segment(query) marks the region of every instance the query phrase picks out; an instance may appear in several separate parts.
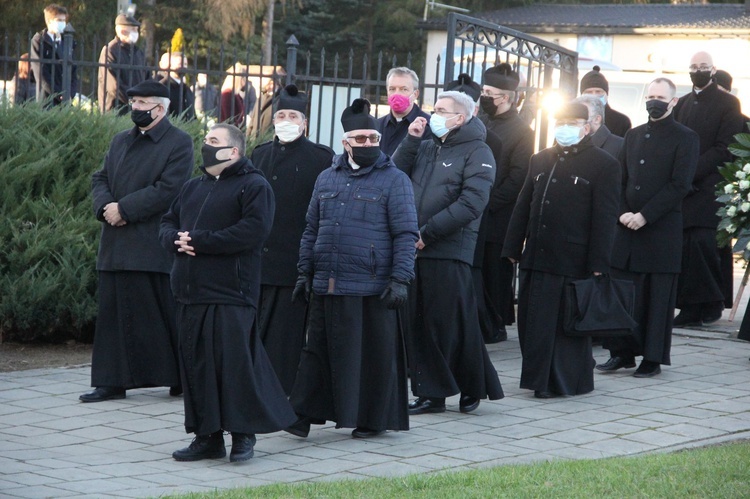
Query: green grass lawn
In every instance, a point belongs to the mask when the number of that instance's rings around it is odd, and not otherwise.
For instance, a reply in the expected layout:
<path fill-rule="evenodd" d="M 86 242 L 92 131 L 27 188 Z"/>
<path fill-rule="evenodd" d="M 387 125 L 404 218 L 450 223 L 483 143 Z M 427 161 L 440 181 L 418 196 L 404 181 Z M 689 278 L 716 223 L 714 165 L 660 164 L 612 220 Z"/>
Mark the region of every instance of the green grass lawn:
<path fill-rule="evenodd" d="M 680 498 L 750 498 L 750 440 L 736 443 L 673 453 L 598 460 L 560 461 L 523 465 L 511 465 L 479 470 L 411 475 L 401 478 L 290 484 L 285 484 L 217 492 L 213 494 L 191 494 L 176 496 L 182 498 L 268 498 L 281 497 L 370 498 L 406 497 L 413 498 L 458 498 L 487 497 L 528 498 Z"/>

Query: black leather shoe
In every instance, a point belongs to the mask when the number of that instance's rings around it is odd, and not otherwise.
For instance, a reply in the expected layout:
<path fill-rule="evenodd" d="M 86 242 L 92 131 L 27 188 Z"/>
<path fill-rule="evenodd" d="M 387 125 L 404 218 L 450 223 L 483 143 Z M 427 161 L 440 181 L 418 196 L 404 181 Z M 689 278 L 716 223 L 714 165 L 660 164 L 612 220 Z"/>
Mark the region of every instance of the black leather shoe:
<path fill-rule="evenodd" d="M 307 417 L 298 417 L 297 421 L 288 427 L 283 430 L 291 434 L 302 438 L 306 438 L 309 434 L 311 423 L 311 419 Z"/>
<path fill-rule="evenodd" d="M 183 394 L 183 389 L 181 385 L 176 386 L 170 387 L 169 391 L 169 395 L 173 397 L 177 397 Z"/>
<path fill-rule="evenodd" d="M 701 319 L 702 325 L 709 325 L 714 323 L 721 319 L 723 312 L 724 308 L 723 303 L 719 302 L 718 303 L 709 305 L 702 308 L 701 313 Z"/>
<path fill-rule="evenodd" d="M 498 328 L 494 328 L 490 334 L 485 336 L 484 340 L 485 344 L 492 344 L 504 341 L 506 341 L 508 337 L 507 335 L 507 331 L 503 325 Z"/>
<path fill-rule="evenodd" d="M 445 412 L 445 398 L 434 398 L 420 397 L 409 403 L 408 410 L 409 415 L 416 415 L 430 413 L 440 413 Z"/>
<path fill-rule="evenodd" d="M 538 391 L 534 391 L 534 396 L 535 398 L 544 399 L 549 399 L 558 397 L 559 395 L 553 392 L 547 391 L 540 391 L 536 390 Z"/>
<path fill-rule="evenodd" d="M 700 311 L 697 311 L 692 308 L 687 308 L 681 310 L 679 314 L 674 318 L 673 325 L 674 327 L 678 327 L 701 326 L 702 322 Z"/>
<path fill-rule="evenodd" d="M 460 398 L 459 405 L 460 412 L 464 413 L 468 413 L 473 411 L 478 408 L 480 403 L 480 399 L 478 398 L 465 395 L 462 394 Z"/>
<path fill-rule="evenodd" d="M 626 358 L 618 356 L 613 356 L 606 362 L 595 366 L 598 371 L 605 372 L 613 372 L 622 368 L 631 368 L 635 367 L 635 363 L 634 359 L 630 358 Z"/>
<path fill-rule="evenodd" d="M 226 449 L 224 445 L 224 441 L 222 432 L 216 432 L 212 434 L 196 436 L 188 447 L 173 452 L 172 457 L 178 461 L 196 461 L 206 459 L 219 459 L 226 456 Z"/>
<path fill-rule="evenodd" d="M 640 378 L 650 378 L 655 376 L 661 373 L 660 363 L 644 360 L 643 360 L 633 375 L 633 377 Z"/>
<path fill-rule="evenodd" d="M 256 442 L 256 436 L 251 434 L 236 433 L 232 432 L 232 444 L 229 461 L 232 462 L 239 462 L 246 461 L 253 457 L 254 453 L 254 446 Z"/>
<path fill-rule="evenodd" d="M 97 387 L 92 391 L 79 396 L 79 400 L 83 402 L 99 402 L 108 400 L 123 399 L 126 397 L 126 390 L 118 387 Z"/>
<path fill-rule="evenodd" d="M 352 431 L 352 437 L 354 438 L 363 439 L 378 436 L 385 433 L 385 430 L 375 430 L 363 427 L 358 427 Z"/>

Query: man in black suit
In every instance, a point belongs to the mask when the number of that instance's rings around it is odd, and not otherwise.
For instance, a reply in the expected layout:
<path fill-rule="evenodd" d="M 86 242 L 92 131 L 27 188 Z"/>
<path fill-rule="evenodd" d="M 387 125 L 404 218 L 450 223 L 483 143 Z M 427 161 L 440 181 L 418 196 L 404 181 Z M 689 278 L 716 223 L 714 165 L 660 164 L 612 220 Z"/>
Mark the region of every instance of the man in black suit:
<path fill-rule="evenodd" d="M 722 278 L 720 252 L 717 248 L 716 239 L 719 218 L 716 214 L 721 205 L 716 200 L 715 186 L 722 178 L 718 168 L 733 158 L 727 146 L 734 142 L 734 135 L 741 132 L 745 125 L 737 98 L 721 90 L 712 80 L 715 70 L 711 55 L 705 52 L 697 52 L 690 60 L 690 76 L 694 90 L 679 99 L 674 109 L 675 120 L 696 132 L 700 140 L 700 153 L 691 190 L 683 200 L 683 245 L 682 272 L 679 279 L 677 295 L 677 307 L 681 310 L 674 322 L 675 326 L 710 324 L 720 319 L 727 302 L 725 279 Z"/>
<path fill-rule="evenodd" d="M 609 272 L 612 246 L 620 194 L 620 168 L 616 159 L 593 145 L 589 136 L 588 109 L 581 103 L 569 103 L 557 112 L 555 131 L 556 144 L 532 156 L 526 178 L 511 218 L 504 244 L 502 256 L 519 263 L 521 271 L 518 304 L 518 329 L 522 357 L 521 388 L 534 390 L 534 397 L 541 398 L 588 393 L 594 389 L 593 368 L 594 362 L 590 337 L 568 337 L 562 330 L 562 321 L 564 289 L 570 281 Z"/>
<path fill-rule="evenodd" d="M 613 276 L 634 281 L 636 289 L 635 318 L 639 324 L 634 337 L 614 338 L 604 342 L 604 347 L 610 350 L 611 357 L 606 363 L 595 366 L 599 371 L 608 372 L 635 366 L 634 356 L 644 356 L 634 377 L 653 377 L 661 372 L 660 364 L 670 365 L 671 332 L 677 293 L 677 281 L 681 266 L 682 230 L 682 200 L 690 190 L 698 158 L 698 138 L 696 133 L 675 121 L 672 111 L 677 102 L 675 85 L 667 78 L 657 78 L 648 87 L 646 107 L 649 115 L 648 122 L 628 131 L 620 158 L 623 169 L 620 213 L 613 252 Z"/>
<path fill-rule="evenodd" d="M 31 67 L 36 83 L 36 95 L 38 101 L 48 101 L 47 106 L 55 106 L 73 98 L 78 91 L 78 83 L 77 66 L 73 65 L 71 69 L 71 77 L 69 93 L 64 93 L 63 68 L 62 61 L 67 50 L 72 55 L 75 46 L 74 42 L 72 47 L 66 46 L 63 34 L 68 26 L 68 12 L 65 7 L 55 4 L 51 4 L 44 8 L 44 15 L 47 28 L 35 34 L 31 41 L 30 58 Z"/>

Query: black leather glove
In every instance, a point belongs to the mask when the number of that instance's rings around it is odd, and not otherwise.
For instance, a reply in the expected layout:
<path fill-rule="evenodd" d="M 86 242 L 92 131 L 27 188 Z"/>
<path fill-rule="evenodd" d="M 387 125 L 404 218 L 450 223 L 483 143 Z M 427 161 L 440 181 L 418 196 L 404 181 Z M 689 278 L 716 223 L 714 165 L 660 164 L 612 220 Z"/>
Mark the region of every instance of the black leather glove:
<path fill-rule="evenodd" d="M 312 290 L 312 282 L 313 280 L 312 275 L 303 273 L 298 276 L 293 292 L 292 297 L 292 302 L 301 301 L 308 304 L 310 294 Z"/>
<path fill-rule="evenodd" d="M 408 295 L 408 283 L 392 279 L 391 280 L 379 298 L 385 301 L 387 308 L 392 309 L 398 309 L 406 303 Z"/>

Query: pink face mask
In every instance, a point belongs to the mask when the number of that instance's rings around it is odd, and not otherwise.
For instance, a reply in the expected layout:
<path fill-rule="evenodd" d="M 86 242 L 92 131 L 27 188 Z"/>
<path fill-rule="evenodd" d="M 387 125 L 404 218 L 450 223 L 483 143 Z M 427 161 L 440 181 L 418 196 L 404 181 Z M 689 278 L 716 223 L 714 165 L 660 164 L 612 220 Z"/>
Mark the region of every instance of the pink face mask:
<path fill-rule="evenodd" d="M 401 94 L 393 94 L 388 97 L 388 103 L 392 111 L 396 113 L 403 113 L 410 107 L 411 103 L 409 96 L 405 96 Z"/>

